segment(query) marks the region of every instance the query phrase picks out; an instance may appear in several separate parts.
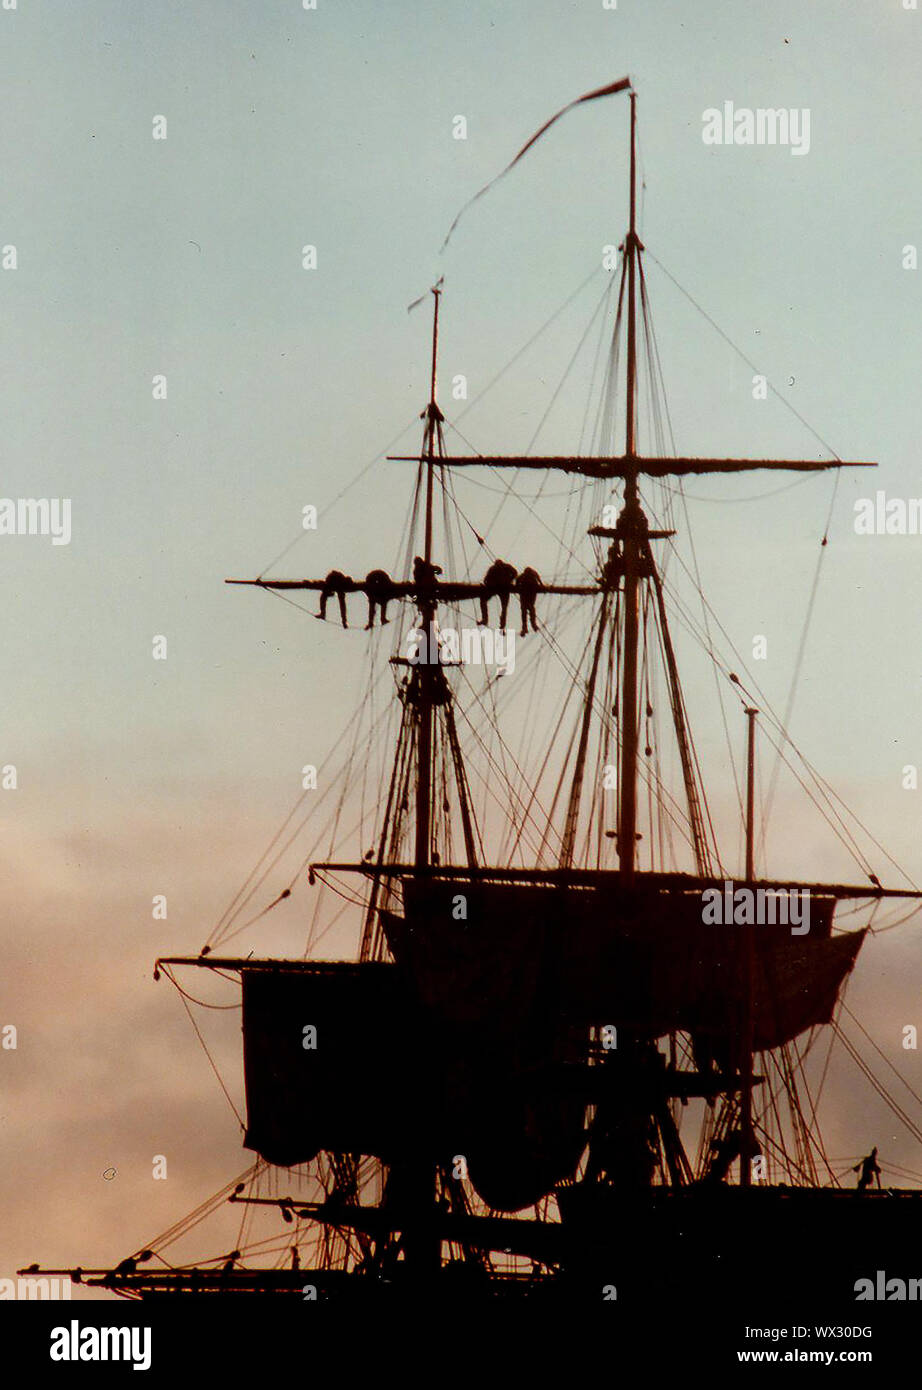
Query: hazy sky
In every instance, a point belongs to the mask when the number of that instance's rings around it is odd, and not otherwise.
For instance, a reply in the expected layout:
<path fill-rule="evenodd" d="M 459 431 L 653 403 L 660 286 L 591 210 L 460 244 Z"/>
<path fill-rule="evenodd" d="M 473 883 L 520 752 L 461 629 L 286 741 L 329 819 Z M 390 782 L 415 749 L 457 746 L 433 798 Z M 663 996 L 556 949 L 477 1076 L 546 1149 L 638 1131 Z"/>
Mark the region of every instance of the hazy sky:
<path fill-rule="evenodd" d="M 447 4 L 214 0 L 151 4 L 22 0 L 0 13 L 0 246 L 16 246 L 18 269 L 0 271 L 0 389 L 4 497 L 71 497 L 73 542 L 0 536 L 0 641 L 4 667 L 0 765 L 16 764 L 19 788 L 1 792 L 5 917 L 0 1022 L 18 1027 L 19 1049 L 3 1052 L 0 1275 L 26 1262 L 113 1264 L 247 1166 L 235 1121 L 172 989 L 149 978 L 155 954 L 194 953 L 299 794 L 301 765 L 322 762 L 363 688 L 367 638 L 315 623 L 268 595 L 223 587 L 225 575 L 259 573 L 299 532 L 302 506 L 316 503 L 322 518 L 278 567 L 289 574 L 394 567 L 413 477 L 407 465 L 380 462 L 333 507 L 339 493 L 402 429 L 413 446 L 427 390 L 428 311 L 405 308 L 444 272 L 442 378 L 464 373 L 477 395 L 625 232 L 627 101 L 621 96 L 574 111 L 463 220 L 445 256 L 438 249 L 456 211 L 550 114 L 582 92 L 630 73 L 639 93 L 643 242 L 841 457 L 880 460 L 879 474 L 841 477 L 793 725 L 794 738 L 911 875 L 919 876 L 918 797 L 900 786 L 903 764 L 921 762 L 919 627 L 922 537 L 854 535 L 854 498 L 922 495 L 918 461 L 922 279 L 903 267 L 903 246 L 922 243 L 922 15 L 893 0 L 754 6 L 735 0 L 644 0 Z M 761 501 L 778 479 L 690 483 L 689 510 L 708 599 L 741 649 L 766 633 L 770 652 L 758 675 L 776 707 L 784 708 L 833 483 L 829 475 Z M 753 401 L 750 372 L 650 260 L 649 281 L 677 445 L 692 454 L 816 455 L 821 446 L 776 400 Z M 606 282 L 602 270 L 559 327 L 460 427 L 480 450 L 525 447 Z M 922 952 L 913 923 L 867 945 L 848 1002 L 918 1090 L 922 1065 L 899 1047 L 902 1025 L 921 1021 Z M 830 1073 L 829 1153 L 850 1156 L 879 1143 L 883 1158 L 922 1172 L 922 1156 L 844 1063 Z M 811 149 L 705 146 L 701 113 L 723 105 L 810 108 Z M 828 835 L 782 814 L 767 837 L 773 872 L 850 872 Z M 709 685 L 694 664 L 687 697 L 733 857 L 732 790 Z M 306 907 L 294 894 L 271 934 L 237 937 L 239 948 L 300 953 Z M 222 1073 L 240 1105 L 239 1014 L 207 1018 Z M 520 536 L 521 513 L 502 517 L 489 543 L 554 565 L 541 527 Z M 549 420 L 541 447 L 571 449 L 581 424 L 586 379 Z M 466 482 L 457 494 L 474 522 L 488 524 L 497 498 Z M 168 1155 L 169 1180 L 151 1181 L 153 1155 Z M 155 893 L 168 895 L 168 921 L 150 919 Z M 151 659 L 154 635 L 167 635 L 168 660 Z M 303 245 L 317 246 L 317 270 L 302 269 Z M 167 400 L 152 398 L 155 375 L 167 376 Z M 456 115 L 467 117 L 467 140 L 451 138 Z M 154 117 L 167 117 L 167 139 L 152 139 Z"/>

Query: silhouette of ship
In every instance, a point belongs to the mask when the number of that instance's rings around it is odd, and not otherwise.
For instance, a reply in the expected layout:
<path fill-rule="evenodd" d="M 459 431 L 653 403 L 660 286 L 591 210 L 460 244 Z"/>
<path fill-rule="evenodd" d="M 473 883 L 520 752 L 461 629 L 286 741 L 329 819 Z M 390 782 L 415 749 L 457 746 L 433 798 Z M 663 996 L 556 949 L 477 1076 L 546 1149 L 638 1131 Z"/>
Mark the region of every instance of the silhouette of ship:
<path fill-rule="evenodd" d="M 809 1042 L 826 1035 L 868 929 L 837 930 L 837 905 L 922 896 L 917 890 L 885 887 L 869 869 L 855 883 L 756 878 L 755 774 L 756 698 L 720 663 L 748 718 L 744 873 L 735 879 L 718 851 L 678 669 L 660 553 L 675 535 L 669 502 L 688 476 L 762 470 L 782 474 L 864 466 L 833 459 L 696 458 L 640 452 L 638 375 L 644 358 L 651 397 L 658 387 L 637 206 L 636 93 L 630 91 L 630 195 L 596 452 L 549 456 L 449 453 L 437 391 L 441 283 L 434 287 L 430 390 L 419 453 L 393 456 L 416 467 L 404 576 L 231 580 L 274 591 L 317 590 L 325 604 L 364 593 L 371 623 L 391 605 L 412 620 L 416 653 L 392 626 L 396 737 L 369 854 L 312 861 L 309 885 L 344 885 L 362 918 L 357 959 L 264 959 L 203 953 L 158 961 L 158 970 L 191 967 L 240 979 L 247 1113 L 244 1145 L 258 1156 L 252 1168 L 192 1216 L 197 1220 L 229 1201 L 274 1226 L 275 1237 L 189 1264 L 168 1264 L 157 1241 L 108 1270 L 70 1270 L 73 1279 L 132 1298 L 210 1292 L 290 1292 L 304 1296 L 373 1298 L 446 1289 L 479 1297 L 674 1299 L 785 1287 L 808 1293 L 898 1264 L 922 1207 L 917 1189 L 855 1192 L 830 1168 L 803 1064 Z M 612 524 L 591 524 L 576 581 L 522 584 L 511 571 L 470 576 L 483 542 L 459 579 L 445 572 L 455 469 L 563 474 L 579 485 L 579 500 Z M 483 636 L 475 621 L 479 604 L 520 603 L 529 668 L 463 703 L 461 658 L 444 659 L 445 614 Z M 581 657 L 570 666 L 563 714 L 527 768 L 508 752 L 500 703 L 519 679 L 540 689 L 560 651 L 553 632 L 564 603 L 582 626 Z M 493 812 L 479 812 L 470 770 L 477 762 Z M 615 400 L 624 384 L 623 450 L 614 452 Z M 666 740 L 676 752 L 673 795 L 658 757 Z M 666 480 L 672 486 L 656 516 L 643 492 Z M 381 626 L 367 638 L 367 659 L 383 663 Z M 745 902 L 759 902 L 769 921 L 749 922 Z M 655 722 L 659 699 L 668 713 L 666 736 Z M 477 736 L 476 713 L 495 741 Z M 704 905 L 728 908 L 717 921 Z"/>

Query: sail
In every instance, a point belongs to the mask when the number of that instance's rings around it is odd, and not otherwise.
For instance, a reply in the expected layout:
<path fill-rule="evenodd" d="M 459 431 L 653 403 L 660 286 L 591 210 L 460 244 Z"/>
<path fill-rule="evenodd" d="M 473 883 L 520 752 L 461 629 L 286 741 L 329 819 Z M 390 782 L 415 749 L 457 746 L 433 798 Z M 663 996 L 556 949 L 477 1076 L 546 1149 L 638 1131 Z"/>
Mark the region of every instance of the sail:
<path fill-rule="evenodd" d="M 386 964 L 313 964 L 309 969 L 251 968 L 242 970 L 244 1060 L 247 1112 L 245 1144 L 271 1163 L 288 1166 L 310 1161 L 321 1149 L 386 1156 L 403 1150 L 413 1137 L 408 1088 L 413 1069 L 412 1048 L 404 1026 L 406 1016 L 396 971 Z"/>
<path fill-rule="evenodd" d="M 458 1028 L 419 1009 L 397 966 L 379 963 L 333 964 L 298 969 L 262 966 L 242 970 L 244 1056 L 247 1114 L 245 1144 L 271 1163 L 288 1166 L 309 1161 L 322 1149 L 375 1155 L 390 1163 L 423 1156 L 451 1167 L 462 1155 L 480 1195 L 495 1209 L 516 1210 L 534 1203 L 574 1170 L 585 1145 L 583 1129 L 584 1100 L 567 1094 L 553 1060 L 557 1050 L 554 1037 L 535 1038 L 523 1027 L 524 1047 L 501 1046 L 499 1032 Z"/>
<path fill-rule="evenodd" d="M 701 894 L 636 888 L 629 896 L 615 886 L 585 888 L 479 883 L 404 882 L 405 920 L 391 918 L 387 933 L 396 960 L 404 964 L 422 1001 L 433 1013 L 460 1026 L 476 1024 L 484 1046 L 502 1049 L 526 1027 L 551 1026 L 551 1020 L 563 1019 L 574 1025 L 616 1025 L 635 1035 L 655 1038 L 676 1030 L 727 1038 L 739 1032 L 749 990 L 746 975 L 747 934 L 752 947 L 752 1028 L 756 1049 L 774 1048 L 830 1018 L 841 985 L 854 964 L 864 932 L 831 937 L 832 902 L 814 902 L 808 934 L 795 935 L 788 924 L 748 926 L 703 923 Z M 464 899 L 466 920 L 453 920 L 459 895 Z"/>
<path fill-rule="evenodd" d="M 743 932 L 753 932 L 751 1025 L 754 1050 L 773 1048 L 831 1017 L 841 984 L 853 965 L 865 933 L 830 936 L 830 913 L 817 913 L 814 936 L 792 937 L 788 927 L 705 926 L 698 895 L 640 891 L 630 901 L 610 890 L 409 881 L 404 884 L 405 917 L 381 913 L 396 963 L 314 964 L 298 968 L 259 965 L 242 970 L 244 1053 L 247 1106 L 246 1144 L 270 1162 L 287 1166 L 309 1161 L 322 1149 L 375 1155 L 390 1163 L 419 1153 L 449 1165 L 463 1155 L 474 1187 L 492 1208 L 512 1211 L 532 1204 L 575 1171 L 586 1143 L 585 1093 L 567 1083 L 584 1059 L 588 1026 L 613 1024 L 634 1036 L 654 1038 L 672 1030 L 686 1030 L 715 1058 L 727 1057 L 727 1043 L 739 1035 L 747 999 Z M 459 894 L 468 916 L 457 920 Z"/>

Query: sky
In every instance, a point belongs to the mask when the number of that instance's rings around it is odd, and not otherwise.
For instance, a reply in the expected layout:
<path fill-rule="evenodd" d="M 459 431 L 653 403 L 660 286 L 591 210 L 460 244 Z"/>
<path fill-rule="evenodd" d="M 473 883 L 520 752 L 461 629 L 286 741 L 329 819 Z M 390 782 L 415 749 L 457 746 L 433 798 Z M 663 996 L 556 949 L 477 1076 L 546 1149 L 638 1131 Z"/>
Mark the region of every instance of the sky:
<path fill-rule="evenodd" d="M 675 437 L 681 452 L 878 460 L 878 472 L 821 476 L 770 497 L 778 479 L 699 480 L 686 489 L 703 587 L 732 640 L 747 652 L 756 633 L 769 639 L 758 679 L 778 710 L 786 706 L 822 536 L 829 531 L 790 733 L 910 877 L 920 878 L 917 792 L 902 787 L 904 766 L 922 762 L 919 701 L 920 536 L 856 536 L 852 505 L 863 496 L 919 496 L 918 416 L 922 286 L 903 249 L 922 242 L 921 14 L 894 0 L 751 6 L 729 0 L 454 3 L 205 0 L 150 5 L 22 1 L 0 8 L 0 248 L 16 247 L 16 268 L 0 270 L 0 377 L 4 497 L 71 498 L 72 540 L 0 535 L 1 766 L 15 765 L 17 788 L 2 790 L 4 903 L 0 1023 L 17 1027 L 17 1049 L 1 1051 L 0 1275 L 26 1263 L 111 1265 L 248 1166 L 237 1124 L 171 986 L 150 976 L 155 955 L 195 953 L 301 792 L 301 766 L 323 763 L 364 688 L 368 639 L 317 624 L 268 594 L 225 587 L 224 577 L 272 573 L 394 568 L 413 479 L 407 465 L 375 460 L 393 443 L 415 447 L 428 388 L 429 310 L 406 307 L 443 274 L 441 380 L 464 374 L 476 403 L 459 427 L 480 451 L 526 448 L 605 283 L 601 248 L 620 241 L 626 227 L 627 100 L 620 96 L 575 110 L 464 217 L 444 254 L 439 249 L 457 211 L 550 115 L 578 95 L 629 73 L 638 93 L 641 234 Z M 850 983 L 849 1002 L 886 1056 L 919 1089 L 922 1066 L 901 1044 L 903 1026 L 917 1023 L 922 954 L 913 921 L 871 940 Z M 922 1173 L 917 1147 L 846 1065 L 830 1069 L 828 1151 L 846 1158 L 879 1144 L 883 1159 Z M 705 145 L 702 113 L 725 104 L 810 109 L 811 148 Z M 766 868 L 844 874 L 838 850 L 782 794 L 766 837 Z M 690 654 L 689 708 L 732 854 L 734 797 L 709 680 Z M 558 562 L 546 528 L 504 513 L 488 536 L 493 551 L 533 555 L 546 576 Z M 581 427 L 586 380 L 561 396 L 539 439 L 549 451 L 571 449 Z M 295 894 L 269 932 L 236 938 L 247 949 L 301 953 L 305 907 Z M 215 1057 L 239 1108 L 242 1094 L 236 1013 L 208 1020 Z M 515 374 L 484 388 L 596 268 L 597 276 Z M 476 525 L 490 523 L 495 499 L 465 481 L 457 494 Z M 786 399 L 753 400 L 753 365 Z M 316 533 L 300 526 L 306 504 L 320 510 Z M 152 1180 L 153 1156 L 167 1155 L 169 1178 Z M 151 919 L 155 894 L 167 895 L 168 920 Z"/>

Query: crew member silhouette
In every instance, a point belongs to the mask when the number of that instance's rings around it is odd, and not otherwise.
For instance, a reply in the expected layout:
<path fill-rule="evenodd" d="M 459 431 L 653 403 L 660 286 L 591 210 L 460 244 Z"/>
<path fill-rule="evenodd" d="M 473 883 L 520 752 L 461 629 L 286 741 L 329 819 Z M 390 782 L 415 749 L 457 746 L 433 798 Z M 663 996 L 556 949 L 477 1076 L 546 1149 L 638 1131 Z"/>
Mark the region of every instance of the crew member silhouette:
<path fill-rule="evenodd" d="M 521 637 L 527 636 L 529 619 L 533 631 L 538 631 L 535 609 L 536 596 L 542 585 L 541 577 L 533 567 L 527 567 L 519 573 L 515 586 L 519 597 L 521 613 Z"/>
<path fill-rule="evenodd" d="M 489 567 L 484 577 L 482 594 L 480 600 L 480 614 L 479 625 L 487 626 L 489 621 L 488 608 L 489 599 L 494 596 L 498 596 L 500 600 L 500 615 L 499 628 L 505 628 L 510 594 L 517 576 L 516 568 L 500 559 L 496 559 Z"/>
<path fill-rule="evenodd" d="M 365 588 L 368 601 L 368 620 L 366 624 L 366 630 L 373 628 L 375 619 L 376 607 L 380 609 L 380 621 L 382 626 L 390 621 L 387 617 L 387 606 L 391 593 L 391 581 L 389 575 L 383 570 L 377 569 L 369 572 L 365 580 Z"/>
<path fill-rule="evenodd" d="M 341 620 L 343 628 L 348 628 L 345 593 L 347 586 L 352 583 L 351 578 L 334 569 L 326 575 L 320 594 L 318 618 L 325 620 L 327 602 L 335 594 L 338 599 Z"/>
<path fill-rule="evenodd" d="M 442 569 L 421 557 L 416 555 L 413 564 L 413 581 L 416 586 L 425 588 L 431 586 L 435 583 L 436 577 L 442 573 Z"/>
<path fill-rule="evenodd" d="M 872 1179 L 876 1176 L 878 1190 L 881 1190 L 881 1170 L 877 1162 L 877 1147 L 875 1146 L 869 1155 L 863 1158 L 860 1163 L 853 1168 L 853 1172 L 860 1172 L 857 1186 L 858 1192 L 863 1192 L 872 1186 Z"/>

